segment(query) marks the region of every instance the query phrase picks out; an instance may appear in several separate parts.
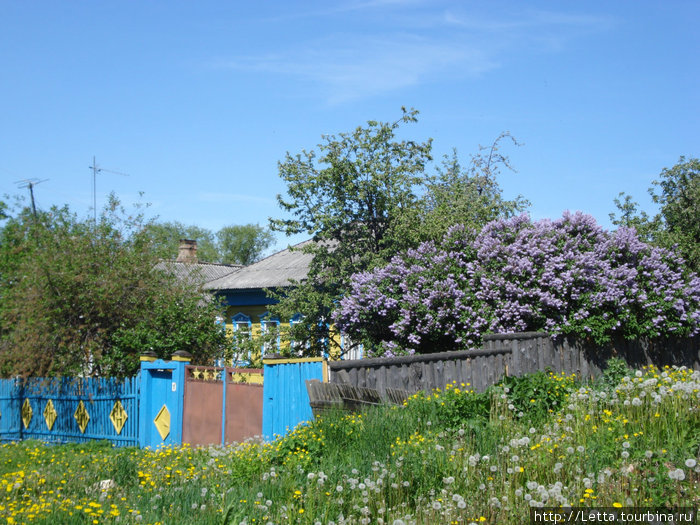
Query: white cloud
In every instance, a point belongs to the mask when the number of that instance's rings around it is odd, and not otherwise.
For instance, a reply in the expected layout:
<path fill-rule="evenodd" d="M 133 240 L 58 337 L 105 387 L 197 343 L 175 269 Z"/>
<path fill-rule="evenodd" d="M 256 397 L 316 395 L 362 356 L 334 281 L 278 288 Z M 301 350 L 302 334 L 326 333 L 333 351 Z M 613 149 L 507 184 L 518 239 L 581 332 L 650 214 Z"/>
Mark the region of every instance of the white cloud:
<path fill-rule="evenodd" d="M 533 10 L 484 15 L 478 12 L 468 12 L 458 4 L 451 10 L 436 10 L 410 0 L 371 0 L 345 4 L 343 9 L 352 10 L 381 7 L 394 13 L 382 17 L 382 32 L 378 34 L 375 26 L 366 34 L 361 25 L 346 24 L 344 33 L 334 32 L 291 45 L 288 49 L 255 56 L 245 56 L 219 62 L 216 66 L 243 71 L 268 73 L 290 77 L 313 83 L 328 103 L 335 104 L 349 100 L 379 95 L 448 77 L 478 77 L 501 66 L 507 54 L 527 47 L 548 50 L 559 49 L 582 32 L 606 30 L 612 22 L 604 17 Z"/>
<path fill-rule="evenodd" d="M 230 61 L 221 65 L 236 69 L 294 76 L 317 83 L 324 92 L 328 102 L 333 104 L 353 99 L 386 93 L 424 82 L 453 68 L 463 74 L 478 75 L 497 66 L 496 62 L 487 56 L 476 46 L 457 46 L 452 43 L 433 40 L 419 36 L 403 34 L 383 37 L 359 37 L 355 35 L 344 35 L 317 42 L 293 53 L 250 57 Z"/>

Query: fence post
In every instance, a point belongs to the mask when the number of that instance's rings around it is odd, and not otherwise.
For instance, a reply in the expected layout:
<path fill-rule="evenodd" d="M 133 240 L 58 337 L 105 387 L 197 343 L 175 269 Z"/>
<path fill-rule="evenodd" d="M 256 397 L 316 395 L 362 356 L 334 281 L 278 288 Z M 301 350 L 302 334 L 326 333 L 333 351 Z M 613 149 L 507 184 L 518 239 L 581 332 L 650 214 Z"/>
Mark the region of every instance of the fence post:
<path fill-rule="evenodd" d="M 184 401 L 185 379 L 186 367 L 191 362 L 192 356 L 189 352 L 182 350 L 175 351 L 171 358 L 175 367 L 173 374 L 173 391 L 176 395 L 176 411 L 175 424 L 171 426 L 171 432 L 174 432 L 173 437 L 174 444 L 182 445 L 183 416 L 184 412 Z"/>
<path fill-rule="evenodd" d="M 225 447 L 226 431 L 226 405 L 227 373 L 227 369 L 224 362 L 224 365 L 221 371 L 222 387 L 222 403 L 221 426 L 221 445 Z"/>

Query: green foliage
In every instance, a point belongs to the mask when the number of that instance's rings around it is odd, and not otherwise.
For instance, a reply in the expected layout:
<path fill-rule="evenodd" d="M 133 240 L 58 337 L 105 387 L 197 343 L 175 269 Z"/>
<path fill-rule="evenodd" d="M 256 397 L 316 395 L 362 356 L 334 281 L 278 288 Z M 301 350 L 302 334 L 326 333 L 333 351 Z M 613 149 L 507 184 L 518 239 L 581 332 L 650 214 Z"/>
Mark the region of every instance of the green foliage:
<path fill-rule="evenodd" d="M 514 171 L 508 157 L 500 153 L 502 140 L 509 139 L 516 147 L 521 145 L 507 131 L 497 137 L 489 147 L 480 146 L 477 154 L 473 155 L 467 169 L 463 168 L 454 149 L 452 155 L 444 157 L 442 167 L 438 167 L 436 175 L 429 177 L 426 186 L 426 192 L 423 198 L 420 240 L 425 241 L 442 239 L 452 225 L 460 224 L 475 232 L 492 220 L 511 217 L 526 210 L 530 203 L 520 195 L 512 200 L 505 200 L 497 180 L 501 167 Z"/>
<path fill-rule="evenodd" d="M 617 198 L 614 199 L 614 203 L 620 214 L 619 218 L 615 213 L 610 213 L 609 217 L 613 225 L 631 228 L 635 228 L 640 239 L 645 242 L 652 242 L 657 234 L 661 227 L 659 217 L 650 218 L 646 212 L 639 209 L 639 204 L 633 200 L 631 196 L 621 191 Z"/>
<path fill-rule="evenodd" d="M 118 486 L 129 487 L 137 485 L 139 481 L 137 463 L 132 455 L 127 453 L 117 454 L 113 462 L 110 476 Z"/>
<path fill-rule="evenodd" d="M 654 202 L 660 205 L 660 213 L 651 218 L 646 212 L 638 210 L 638 204 L 628 195 L 620 193 L 619 197 L 625 200 L 615 199 L 615 204 L 620 213 L 618 218 L 614 213 L 610 214 L 611 221 L 618 226 L 630 226 L 636 228 L 641 238 L 657 245 L 677 251 L 685 260 L 689 268 L 700 274 L 700 160 L 696 158 L 687 159 L 682 155 L 677 164 L 670 168 L 663 169 L 658 180 L 653 181 L 649 192 Z"/>
<path fill-rule="evenodd" d="M 274 236 L 268 229 L 256 224 L 246 224 L 244 225 L 232 225 L 221 228 L 216 234 L 220 256 L 219 260 L 223 263 L 247 265 L 251 264 L 260 258 L 261 254 L 274 243 Z"/>
<path fill-rule="evenodd" d="M 700 160 L 696 158 L 691 158 L 687 160 L 682 155 L 677 164 L 670 168 L 663 168 L 659 180 L 654 181 L 654 186 L 659 189 L 658 193 L 652 188 L 650 192 L 655 203 L 661 205 L 661 213 L 665 226 L 665 234 L 662 238 L 662 242 L 667 246 L 678 245 L 678 249 L 690 267 L 700 273 Z"/>
<path fill-rule="evenodd" d="M 249 265 L 259 259 L 265 250 L 271 246 L 274 241 L 274 236 L 269 230 L 256 224 L 234 225 L 225 226 L 214 234 L 210 230 L 194 225 L 186 225 L 176 221 L 170 222 L 152 222 L 145 225 L 144 230 L 141 234 L 148 243 L 153 254 L 160 259 L 171 260 L 176 258 L 181 239 L 197 240 L 197 256 L 199 261 L 216 263 Z"/>
<path fill-rule="evenodd" d="M 213 262 L 219 262 L 220 256 L 214 235 L 210 230 L 193 225 L 186 225 L 177 221 L 170 222 L 152 222 L 146 225 L 142 233 L 143 238 L 148 242 L 153 255 L 160 259 L 171 260 L 177 257 L 181 239 L 197 240 L 197 256 L 200 261 Z"/>
<path fill-rule="evenodd" d="M 426 163 L 430 161 L 431 142 L 397 141 L 394 136 L 401 124 L 416 122 L 417 111 L 403 109 L 402 117 L 393 123 L 371 121 L 349 133 L 325 136 L 317 151 L 303 151 L 295 156 L 288 154 L 279 165 L 280 176 L 287 185 L 287 198 L 278 194 L 278 204 L 292 219 L 270 219 L 271 228 L 289 235 L 303 233 L 310 235 L 317 242 L 306 245 L 303 250 L 314 255 L 307 280 L 288 293 L 274 310 L 280 318 L 289 318 L 298 312 L 312 322 L 295 325 L 293 337 L 314 354 L 325 348 L 324 341 L 330 341 L 328 324 L 331 308 L 344 290 L 350 275 L 367 268 L 407 247 L 407 237 L 396 230 L 402 216 L 418 208 L 418 198 L 415 191 L 421 180 Z"/>
<path fill-rule="evenodd" d="M 472 429 L 489 421 L 491 410 L 491 401 L 492 395 L 491 391 L 477 393 L 466 384 L 459 385 L 455 382 L 446 386 L 444 390 L 438 389 L 431 393 L 419 392 L 409 398 L 405 404 L 411 411 L 420 414 L 421 419 L 438 421 L 447 428 L 454 429 L 468 427 Z"/>
<path fill-rule="evenodd" d="M 505 377 L 501 383 L 515 411 L 522 414 L 524 419 L 533 423 L 540 423 L 546 419 L 553 413 L 559 411 L 576 385 L 575 376 L 566 376 L 562 374 L 555 374 L 548 370 L 518 377 L 514 376 Z"/>
<path fill-rule="evenodd" d="M 145 225 L 141 215 L 128 216 L 113 196 L 96 224 L 90 220 L 81 220 L 66 207 L 40 212 L 35 219 L 28 209 L 20 209 L 0 230 L 0 370 L 3 375 L 82 375 L 127 376 L 138 370 L 140 353 L 149 349 L 165 359 L 174 350 L 189 350 L 197 362 L 206 362 L 221 353 L 226 338 L 214 321 L 221 308 L 192 284 L 185 283 L 154 269 L 157 259 L 149 248 L 149 237 L 143 234 Z"/>
<path fill-rule="evenodd" d="M 632 374 L 632 370 L 628 367 L 626 362 L 620 358 L 611 358 L 606 361 L 606 366 L 601 379 L 602 383 L 609 388 L 613 388 L 620 384 L 620 383 L 624 377 L 628 377 Z"/>
<path fill-rule="evenodd" d="M 417 111 L 403 109 L 402 117 L 393 123 L 371 121 L 349 133 L 327 136 L 314 152 L 303 151 L 295 156 L 288 154 L 279 165 L 279 172 L 287 187 L 287 196 L 278 195 L 279 206 L 292 218 L 270 220 L 271 228 L 289 235 L 305 233 L 315 240 L 300 249 L 314 256 L 307 279 L 282 293 L 273 294 L 281 302 L 270 310 L 281 319 L 289 319 L 295 314 L 303 314 L 310 322 L 294 325 L 292 336 L 308 353 L 333 352 L 333 338 L 329 329 L 331 312 L 348 289 L 351 275 L 385 264 L 394 256 L 427 240 L 438 240 L 454 224 L 465 223 L 478 229 L 493 218 L 511 216 L 527 207 L 528 202 L 520 196 L 513 200 L 504 200 L 496 179 L 502 166 L 510 169 L 509 159 L 499 152 L 502 140 L 509 139 L 518 144 L 508 132 L 501 134 L 489 148 L 482 148 L 466 169 L 462 169 L 456 154 L 446 160 L 434 176 L 425 175 L 431 158 L 432 142 L 399 141 L 395 137 L 401 124 L 417 122 Z"/>

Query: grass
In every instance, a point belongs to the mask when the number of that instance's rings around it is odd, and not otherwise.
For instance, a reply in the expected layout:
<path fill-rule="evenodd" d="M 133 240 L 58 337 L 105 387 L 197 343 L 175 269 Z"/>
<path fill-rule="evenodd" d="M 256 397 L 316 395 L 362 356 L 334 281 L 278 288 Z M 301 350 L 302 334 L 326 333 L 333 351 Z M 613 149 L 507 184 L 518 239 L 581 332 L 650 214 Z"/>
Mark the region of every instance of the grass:
<path fill-rule="evenodd" d="M 232 447 L 139 449 L 117 449 L 107 444 L 51 445 L 31 441 L 0 446 L 0 515 L 9 523 L 126 523 L 201 524 L 332 523 L 527 524 L 530 507 L 575 505 L 607 507 L 631 506 L 697 507 L 700 503 L 700 373 L 684 369 L 649 369 L 633 372 L 612 366 L 608 375 L 595 384 L 579 384 L 575 377 L 542 372 L 521 378 L 509 378 L 485 393 L 475 393 L 466 385 L 453 384 L 440 391 L 415 395 L 402 407 L 383 407 L 358 414 L 331 413 L 270 444 L 248 442 Z"/>

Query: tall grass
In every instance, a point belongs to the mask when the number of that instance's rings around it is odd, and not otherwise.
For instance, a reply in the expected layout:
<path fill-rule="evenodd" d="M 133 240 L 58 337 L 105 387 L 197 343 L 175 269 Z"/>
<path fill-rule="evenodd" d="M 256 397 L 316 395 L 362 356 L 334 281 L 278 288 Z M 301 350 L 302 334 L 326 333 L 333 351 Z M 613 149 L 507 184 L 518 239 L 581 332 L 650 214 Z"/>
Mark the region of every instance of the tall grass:
<path fill-rule="evenodd" d="M 229 447 L 161 449 L 157 451 L 113 448 L 100 444 L 48 446 L 33 441 L 0 447 L 0 514 L 10 523 L 312 523 L 431 523 L 527 524 L 530 506 L 699 506 L 700 373 L 684 369 L 646 369 L 634 372 L 613 365 L 606 377 L 594 384 L 580 384 L 575 377 L 542 372 L 521 378 L 505 378 L 502 384 L 484 393 L 473 392 L 468 385 L 452 384 L 441 390 L 413 395 L 402 407 L 382 407 L 357 414 L 330 413 L 271 443 L 249 442 Z"/>

